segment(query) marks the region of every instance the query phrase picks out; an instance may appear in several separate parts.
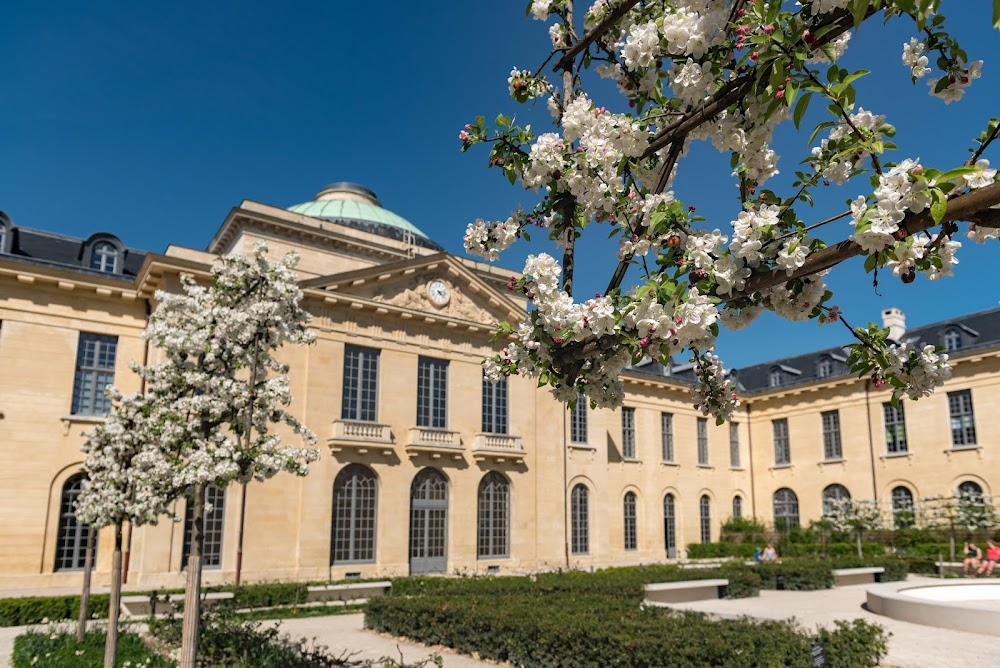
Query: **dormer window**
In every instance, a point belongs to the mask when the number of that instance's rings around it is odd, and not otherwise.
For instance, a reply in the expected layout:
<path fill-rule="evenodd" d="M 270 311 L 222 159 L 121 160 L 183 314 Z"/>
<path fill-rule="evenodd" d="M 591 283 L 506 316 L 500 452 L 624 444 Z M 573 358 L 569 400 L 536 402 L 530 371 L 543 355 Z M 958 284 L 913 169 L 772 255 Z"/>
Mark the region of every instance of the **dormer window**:
<path fill-rule="evenodd" d="M 783 384 L 784 380 L 784 375 L 783 371 L 779 368 L 775 367 L 770 370 L 769 375 L 769 387 L 779 387 Z"/>
<path fill-rule="evenodd" d="M 90 267 L 104 273 L 117 273 L 119 254 L 116 248 L 110 242 L 101 242 L 94 245 L 91 257 Z"/>
<path fill-rule="evenodd" d="M 122 274 L 124 268 L 125 248 L 118 238 L 108 233 L 97 233 L 86 240 L 82 247 L 81 265 L 95 271 L 108 274 Z"/>
<path fill-rule="evenodd" d="M 955 351 L 961 349 L 963 344 L 961 332 L 955 328 L 949 328 L 944 335 L 944 346 L 947 351 Z"/>
<path fill-rule="evenodd" d="M 828 356 L 823 356 L 817 363 L 817 377 L 824 378 L 833 375 L 834 366 L 832 358 Z"/>

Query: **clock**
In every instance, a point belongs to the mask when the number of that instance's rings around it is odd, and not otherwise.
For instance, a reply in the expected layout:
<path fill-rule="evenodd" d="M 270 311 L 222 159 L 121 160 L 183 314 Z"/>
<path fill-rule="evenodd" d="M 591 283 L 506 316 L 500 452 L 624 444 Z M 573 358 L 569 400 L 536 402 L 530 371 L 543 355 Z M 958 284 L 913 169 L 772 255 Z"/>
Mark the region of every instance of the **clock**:
<path fill-rule="evenodd" d="M 434 279 L 428 285 L 428 295 L 431 302 L 436 306 L 441 307 L 447 304 L 450 298 L 450 294 L 448 286 L 441 279 Z"/>

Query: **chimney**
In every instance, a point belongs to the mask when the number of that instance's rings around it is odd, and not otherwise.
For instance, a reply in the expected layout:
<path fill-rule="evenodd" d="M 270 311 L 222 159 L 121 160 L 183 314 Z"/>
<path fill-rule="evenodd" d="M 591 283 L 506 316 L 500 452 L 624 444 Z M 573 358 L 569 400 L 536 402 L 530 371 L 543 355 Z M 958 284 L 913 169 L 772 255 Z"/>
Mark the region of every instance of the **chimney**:
<path fill-rule="evenodd" d="M 882 319 L 883 327 L 889 329 L 889 339 L 899 343 L 906 332 L 905 315 L 901 310 L 895 308 L 889 308 L 882 311 Z"/>

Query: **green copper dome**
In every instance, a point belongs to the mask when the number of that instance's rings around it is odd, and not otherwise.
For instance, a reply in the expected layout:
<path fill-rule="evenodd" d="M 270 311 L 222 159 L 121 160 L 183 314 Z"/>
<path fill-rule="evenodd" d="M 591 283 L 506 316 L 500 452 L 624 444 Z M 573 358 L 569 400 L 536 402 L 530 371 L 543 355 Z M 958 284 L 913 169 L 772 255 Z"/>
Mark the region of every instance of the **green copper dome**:
<path fill-rule="evenodd" d="M 314 200 L 289 207 L 289 211 L 311 217 L 334 222 L 365 231 L 400 240 L 409 240 L 414 244 L 437 250 L 444 250 L 440 245 L 433 241 L 412 223 L 383 207 L 373 191 L 358 184 L 347 182 L 338 182 L 329 185 L 317 194 Z"/>

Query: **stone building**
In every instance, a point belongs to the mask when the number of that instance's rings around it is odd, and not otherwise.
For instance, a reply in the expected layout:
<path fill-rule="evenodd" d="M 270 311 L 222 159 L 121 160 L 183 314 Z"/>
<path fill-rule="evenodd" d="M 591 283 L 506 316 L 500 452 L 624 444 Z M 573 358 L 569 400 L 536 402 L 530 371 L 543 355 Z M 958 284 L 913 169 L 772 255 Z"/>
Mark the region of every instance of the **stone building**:
<path fill-rule="evenodd" d="M 322 457 L 305 479 L 282 474 L 265 483 L 208 490 L 213 508 L 206 517 L 206 582 L 232 581 L 236 574 L 239 536 L 243 534 L 242 580 L 318 580 L 417 573 L 482 573 L 646 563 L 684 556 L 687 543 L 717 540 L 721 523 L 733 515 L 808 521 L 821 517 L 825 498 L 874 498 L 898 501 L 963 489 L 989 494 L 1000 481 L 1000 438 L 988 420 L 1000 386 L 1000 309 L 906 331 L 902 313 L 891 309 L 884 314 L 897 339 L 939 343 L 952 351 L 956 374 L 945 389 L 927 400 L 887 408 L 888 391 L 847 375 L 841 348 L 737 370 L 745 402 L 732 423 L 718 427 L 691 408 L 688 367 L 642 364 L 625 372 L 626 405 L 618 411 L 565 408 L 530 380 L 513 377 L 497 387 L 483 382 L 480 360 L 491 353 L 492 322 L 519 319 L 527 304 L 504 287 L 512 272 L 447 253 L 412 224 L 381 206 L 373 192 L 355 184 L 337 182 L 308 202 L 286 210 L 246 200 L 230 212 L 204 251 L 171 245 L 161 254 L 131 249 L 113 235 L 99 233 L 82 240 L 19 226 L 0 213 L 0 568 L 0 587 L 39 587 L 78 584 L 88 529 L 75 521 L 72 503 L 80 489 L 83 435 L 109 410 L 101 388 L 112 382 L 128 393 L 141 388 L 127 364 L 157 359 L 139 336 L 159 290 L 178 290 L 180 274 L 206 275 L 219 254 L 246 251 L 262 240 L 277 257 L 293 249 L 302 256 L 298 269 L 318 340 L 315 345 L 281 351 L 291 368 L 292 411 L 318 434 Z M 190 520 L 180 500 L 178 520 L 126 531 L 129 586 L 180 586 Z M 95 582 L 108 581 L 111 535 L 98 538 Z"/>

